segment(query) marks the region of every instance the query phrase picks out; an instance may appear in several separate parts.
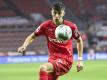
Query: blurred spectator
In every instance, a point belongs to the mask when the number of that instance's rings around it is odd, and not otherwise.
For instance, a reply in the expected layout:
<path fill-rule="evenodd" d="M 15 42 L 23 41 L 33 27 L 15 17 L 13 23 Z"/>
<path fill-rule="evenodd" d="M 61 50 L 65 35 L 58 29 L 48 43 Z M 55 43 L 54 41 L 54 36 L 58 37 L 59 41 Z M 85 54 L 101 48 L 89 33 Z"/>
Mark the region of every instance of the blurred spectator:
<path fill-rule="evenodd" d="M 87 56 L 88 60 L 94 60 L 95 56 L 95 52 L 94 49 L 90 48 L 89 50 L 88 48 L 88 55 Z"/>
<path fill-rule="evenodd" d="M 89 49 L 94 49 L 92 50 L 96 51 L 97 43 L 98 43 L 98 39 L 96 35 L 96 33 L 93 26 L 89 26 L 87 29 L 87 32 L 86 32 L 88 40 L 89 45 Z"/>

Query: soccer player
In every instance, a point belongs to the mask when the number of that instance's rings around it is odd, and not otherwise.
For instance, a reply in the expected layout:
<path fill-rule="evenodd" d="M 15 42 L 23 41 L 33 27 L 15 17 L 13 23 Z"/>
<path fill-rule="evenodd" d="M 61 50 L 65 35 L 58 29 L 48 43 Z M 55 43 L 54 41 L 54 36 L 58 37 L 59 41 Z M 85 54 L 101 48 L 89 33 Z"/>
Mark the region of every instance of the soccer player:
<path fill-rule="evenodd" d="M 18 48 L 18 52 L 22 53 L 25 52 L 26 49 L 28 45 L 30 45 L 35 39 L 36 38 L 41 35 L 45 36 L 47 40 L 47 43 L 49 51 L 49 57 L 48 62 L 43 64 L 42 66 L 41 64 L 39 75 L 39 80 L 58 80 L 58 77 L 67 73 L 68 73 L 68 70 L 69 72 L 71 68 L 73 63 L 73 52 L 72 39 L 75 39 L 77 42 L 78 59 L 77 64 L 77 72 L 81 71 L 83 68 L 83 57 L 82 59 L 83 53 L 83 45 L 81 37 L 77 27 L 75 24 L 67 20 L 64 20 L 63 18 L 65 14 L 65 7 L 63 3 L 59 2 L 58 2 L 54 4 L 51 11 L 52 16 L 52 20 L 48 20 L 42 23 L 33 33 L 28 36 L 22 46 Z M 67 41 L 63 42 L 59 42 L 55 37 L 55 30 L 58 25 L 60 25 L 63 24 L 70 26 L 70 27 L 72 30 L 73 31 L 71 39 Z"/>

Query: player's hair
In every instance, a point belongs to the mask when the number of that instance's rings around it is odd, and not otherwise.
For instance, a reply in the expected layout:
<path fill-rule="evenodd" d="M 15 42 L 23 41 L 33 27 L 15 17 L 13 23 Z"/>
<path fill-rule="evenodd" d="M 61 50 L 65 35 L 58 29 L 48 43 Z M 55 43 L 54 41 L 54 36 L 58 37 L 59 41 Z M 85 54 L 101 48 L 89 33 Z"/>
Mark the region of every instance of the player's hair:
<path fill-rule="evenodd" d="M 63 10 L 65 10 L 65 5 L 61 2 L 55 2 L 53 5 L 53 9 L 58 11 Z"/>

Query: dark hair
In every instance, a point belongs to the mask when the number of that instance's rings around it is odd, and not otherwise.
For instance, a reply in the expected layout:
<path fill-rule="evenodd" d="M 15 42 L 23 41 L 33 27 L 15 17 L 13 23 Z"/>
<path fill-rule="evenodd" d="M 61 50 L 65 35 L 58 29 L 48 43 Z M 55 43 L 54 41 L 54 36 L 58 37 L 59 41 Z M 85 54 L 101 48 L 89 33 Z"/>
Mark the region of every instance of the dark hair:
<path fill-rule="evenodd" d="M 53 9 L 58 11 L 63 10 L 65 10 L 65 5 L 61 2 L 55 2 L 53 5 Z"/>

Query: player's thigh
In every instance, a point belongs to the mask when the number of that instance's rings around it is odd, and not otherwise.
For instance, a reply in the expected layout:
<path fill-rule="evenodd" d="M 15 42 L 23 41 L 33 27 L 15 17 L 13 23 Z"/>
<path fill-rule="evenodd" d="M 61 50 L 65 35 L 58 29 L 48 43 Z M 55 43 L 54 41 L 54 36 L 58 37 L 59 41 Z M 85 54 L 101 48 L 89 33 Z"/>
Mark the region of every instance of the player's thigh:
<path fill-rule="evenodd" d="M 49 73 L 53 72 L 54 70 L 54 69 L 53 65 L 49 62 L 47 63 L 45 63 L 40 66 L 40 71 L 45 71 Z"/>
<path fill-rule="evenodd" d="M 72 64 L 73 63 L 64 59 L 60 59 L 62 58 L 58 59 L 60 58 L 56 59 L 56 60 L 51 59 L 49 60 L 50 64 L 51 62 L 54 68 L 54 73 L 56 76 L 60 76 L 65 74 L 68 73 L 68 72 L 71 68 Z"/>

